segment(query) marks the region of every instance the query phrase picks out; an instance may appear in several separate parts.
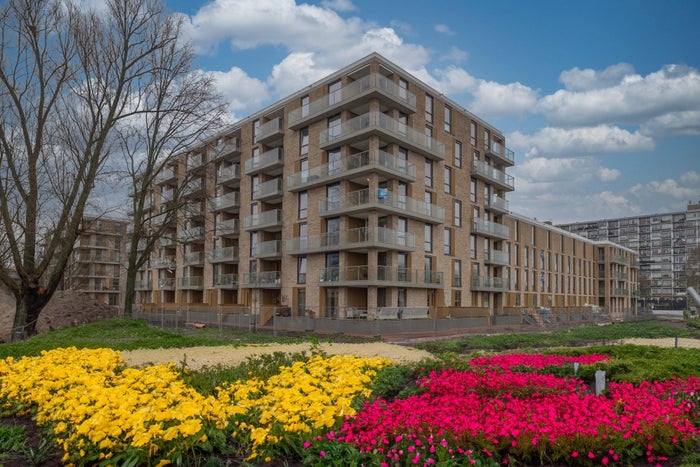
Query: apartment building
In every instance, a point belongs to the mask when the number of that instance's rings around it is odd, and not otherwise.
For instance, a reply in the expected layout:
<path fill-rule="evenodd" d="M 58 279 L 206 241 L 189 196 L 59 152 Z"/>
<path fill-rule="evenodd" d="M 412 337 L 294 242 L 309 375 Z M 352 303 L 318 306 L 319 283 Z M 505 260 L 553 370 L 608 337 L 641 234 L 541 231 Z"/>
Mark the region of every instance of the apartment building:
<path fill-rule="evenodd" d="M 507 193 L 514 190 L 514 179 L 506 172 L 514 163 L 514 153 L 506 148 L 504 136 L 495 128 L 376 53 L 370 55 L 235 124 L 209 142 L 186 153 L 158 176 L 149 199 L 155 225 L 163 225 L 163 213 L 179 196 L 185 201 L 137 282 L 137 303 L 161 307 L 196 308 L 243 306 L 257 314 L 267 309 L 282 309 L 291 316 L 337 317 L 374 317 L 384 309 L 479 308 L 494 313 L 509 307 L 543 305 L 570 307 L 597 303 L 597 252 L 591 242 L 554 227 L 508 215 Z M 528 222 L 535 224 L 533 238 L 522 232 Z M 536 267 L 543 251 L 548 265 Z"/>
<path fill-rule="evenodd" d="M 118 306 L 123 306 L 123 296 L 121 290 L 123 279 L 122 259 L 125 251 L 124 241 L 127 229 L 127 222 L 121 219 L 107 218 L 96 218 L 86 217 L 81 222 L 81 232 L 78 238 L 65 272 L 63 288 L 67 290 L 74 290 L 86 293 L 93 299 L 102 303 Z"/>
<path fill-rule="evenodd" d="M 687 257 L 695 249 L 700 247 L 700 202 L 696 203 L 689 202 L 686 210 L 649 215 L 580 222 L 561 225 L 560 227 L 589 239 L 609 241 L 631 249 L 639 255 L 640 275 L 639 282 L 640 304 L 644 306 L 660 306 L 673 307 L 682 306 L 679 302 L 686 294 L 686 287 L 684 268 Z"/>

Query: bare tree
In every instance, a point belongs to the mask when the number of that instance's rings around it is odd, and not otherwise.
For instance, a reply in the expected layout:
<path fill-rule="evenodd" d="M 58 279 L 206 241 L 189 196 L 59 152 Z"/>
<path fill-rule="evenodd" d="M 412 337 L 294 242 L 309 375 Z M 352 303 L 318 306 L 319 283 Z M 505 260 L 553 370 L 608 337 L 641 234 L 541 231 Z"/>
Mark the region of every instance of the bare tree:
<path fill-rule="evenodd" d="M 221 127 L 226 109 L 219 96 L 215 93 L 213 80 L 210 75 L 191 70 L 194 56 L 190 47 L 174 41 L 153 56 L 157 71 L 151 74 L 151 80 L 135 98 L 142 112 L 138 117 L 119 125 L 118 130 L 120 145 L 124 159 L 131 195 L 132 230 L 127 255 L 124 315 L 131 316 L 137 272 L 148 262 L 157 240 L 162 237 L 168 225 L 175 220 L 179 209 L 183 206 L 181 195 L 186 188 L 189 180 L 186 176 L 174 191 L 171 203 L 161 203 L 159 212 L 152 211 L 152 189 L 158 175 L 175 163 L 186 151 Z M 174 39 L 180 36 L 181 22 L 173 19 L 169 23 L 169 33 Z"/>
<path fill-rule="evenodd" d="M 158 54 L 172 49 L 179 39 L 173 32 L 172 21 L 157 0 L 108 0 L 105 11 L 96 12 L 67 0 L 9 0 L 0 8 L 0 211 L 2 235 L 6 238 L 6 250 L 2 256 L 11 259 L 0 266 L 0 279 L 14 295 L 17 305 L 12 339 L 35 334 L 37 317 L 59 285 L 74 244 L 80 232 L 82 216 L 95 184 L 100 182 L 107 158 L 117 150 L 115 128 L 120 121 L 133 118 L 142 112 L 134 98 L 159 70 Z"/>

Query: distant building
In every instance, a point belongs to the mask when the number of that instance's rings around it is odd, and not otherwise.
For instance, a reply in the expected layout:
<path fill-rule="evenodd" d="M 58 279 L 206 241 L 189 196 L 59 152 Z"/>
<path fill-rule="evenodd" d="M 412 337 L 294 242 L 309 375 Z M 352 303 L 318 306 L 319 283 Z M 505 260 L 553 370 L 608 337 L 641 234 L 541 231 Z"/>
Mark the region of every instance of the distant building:
<path fill-rule="evenodd" d="M 123 295 L 122 290 L 124 271 L 122 261 L 124 257 L 127 222 L 119 219 L 85 217 L 81 223 L 81 232 L 77 240 L 72 254 L 65 271 L 63 289 L 68 290 L 74 290 L 86 293 L 92 298 L 102 303 L 118 306 L 123 306 Z"/>
<path fill-rule="evenodd" d="M 658 214 L 587 221 L 560 225 L 560 227 L 578 235 L 597 241 L 603 240 L 613 242 L 635 251 L 639 255 L 640 277 L 640 300 L 642 305 L 647 306 L 651 303 L 660 306 L 672 306 L 681 301 L 686 294 L 686 285 L 684 268 L 687 257 L 695 249 L 700 247 L 700 202 L 687 204 L 687 210 Z"/>

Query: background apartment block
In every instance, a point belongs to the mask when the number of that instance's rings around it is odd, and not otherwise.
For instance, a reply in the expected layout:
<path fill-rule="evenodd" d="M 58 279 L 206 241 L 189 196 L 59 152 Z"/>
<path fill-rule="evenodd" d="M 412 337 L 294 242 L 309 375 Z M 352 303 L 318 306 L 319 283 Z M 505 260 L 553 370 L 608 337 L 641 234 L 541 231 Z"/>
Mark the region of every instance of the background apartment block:
<path fill-rule="evenodd" d="M 626 247 L 638 253 L 640 268 L 639 289 L 641 306 L 646 306 L 651 303 L 656 306 L 677 307 L 684 308 L 683 304 L 687 286 L 685 281 L 684 266 L 689 254 L 695 249 L 700 247 L 700 203 L 689 203 L 685 211 L 672 212 L 641 216 L 590 221 L 561 225 L 562 228 L 592 240 L 606 240 Z"/>
<path fill-rule="evenodd" d="M 121 287 L 123 283 L 122 259 L 125 251 L 124 239 L 126 234 L 127 222 L 119 219 L 101 218 L 84 218 L 81 223 L 81 233 L 78 238 L 64 275 L 64 290 L 74 290 L 85 293 L 98 302 L 118 306 L 123 306 Z"/>
<path fill-rule="evenodd" d="M 505 172 L 514 164 L 514 154 L 506 148 L 504 136 L 496 129 L 375 53 L 235 124 L 208 143 L 185 154 L 159 175 L 150 197 L 154 225 L 162 225 L 164 211 L 181 191 L 186 204 L 171 224 L 137 283 L 137 302 L 158 307 L 248 307 L 255 313 L 283 309 L 292 316 L 340 317 L 370 317 L 383 308 L 482 308 L 494 313 L 509 307 L 545 305 L 576 306 L 597 303 L 597 250 L 579 236 L 580 247 L 558 242 L 545 233 L 536 233 L 536 238 L 512 240 L 513 228 L 527 220 L 509 221 L 506 194 L 514 189 L 514 178 Z M 577 276 L 586 282 L 563 290 L 567 261 L 577 263 L 583 253 L 586 265 Z M 529 261 L 544 250 L 550 269 L 520 266 L 527 248 Z M 512 273 L 530 278 L 526 289 L 513 289 Z M 552 226 L 536 225 L 535 231 L 558 230 Z M 540 291 L 541 273 L 545 274 L 546 287 Z M 542 246 L 550 238 L 551 248 Z"/>

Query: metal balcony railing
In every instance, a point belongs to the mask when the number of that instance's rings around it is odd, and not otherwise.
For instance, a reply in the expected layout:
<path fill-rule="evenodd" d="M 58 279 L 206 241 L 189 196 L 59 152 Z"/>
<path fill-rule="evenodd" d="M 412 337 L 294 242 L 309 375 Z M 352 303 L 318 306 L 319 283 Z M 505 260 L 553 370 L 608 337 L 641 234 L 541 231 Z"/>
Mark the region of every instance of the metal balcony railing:
<path fill-rule="evenodd" d="M 339 198 L 327 198 L 319 201 L 319 216 L 325 216 L 374 209 L 398 214 L 431 223 L 444 223 L 444 208 L 433 204 L 401 195 L 397 195 L 385 190 L 364 189 L 344 194 Z"/>
<path fill-rule="evenodd" d="M 287 254 L 302 254 L 320 251 L 359 248 L 368 248 L 372 247 L 379 248 L 395 249 L 407 251 L 415 249 L 415 238 L 413 234 L 382 227 L 371 228 L 367 227 L 353 229 L 335 232 L 329 232 L 318 235 L 306 237 L 298 237 L 287 240 L 286 247 Z"/>

